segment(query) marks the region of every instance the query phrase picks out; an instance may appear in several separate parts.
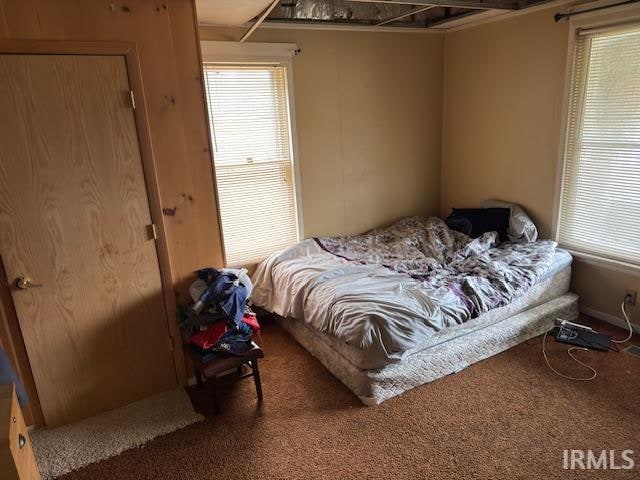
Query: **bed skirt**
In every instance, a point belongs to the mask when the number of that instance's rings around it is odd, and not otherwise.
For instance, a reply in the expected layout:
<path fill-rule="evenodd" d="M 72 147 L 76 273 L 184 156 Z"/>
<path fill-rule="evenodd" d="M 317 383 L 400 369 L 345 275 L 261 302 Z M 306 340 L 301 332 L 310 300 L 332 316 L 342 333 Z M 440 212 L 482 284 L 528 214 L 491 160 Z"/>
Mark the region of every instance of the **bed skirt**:
<path fill-rule="evenodd" d="M 358 396 L 364 405 L 376 405 L 416 387 L 453 373 L 459 372 L 470 365 L 502 352 L 531 338 L 541 335 L 553 325 L 555 319 L 559 317 L 572 321 L 578 317 L 578 295 L 571 293 L 566 293 L 551 300 L 505 319 L 499 322 L 416 353 L 406 358 L 402 363 L 390 364 L 378 369 L 366 370 L 358 368 L 321 337 L 325 336 L 301 322 L 293 319 L 278 318 L 278 322 L 307 350 L 315 357 L 336 377 Z"/>

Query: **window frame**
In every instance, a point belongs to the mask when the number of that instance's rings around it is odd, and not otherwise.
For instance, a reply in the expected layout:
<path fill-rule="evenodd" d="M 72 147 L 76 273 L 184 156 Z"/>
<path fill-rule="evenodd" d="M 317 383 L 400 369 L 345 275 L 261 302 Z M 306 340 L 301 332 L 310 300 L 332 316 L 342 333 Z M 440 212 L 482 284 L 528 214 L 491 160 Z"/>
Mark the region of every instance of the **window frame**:
<path fill-rule="evenodd" d="M 300 167 L 298 153 L 293 75 L 293 57 L 300 51 L 296 44 L 286 43 L 270 43 L 250 42 L 246 43 L 225 41 L 200 41 L 201 57 L 201 72 L 203 84 L 203 100 L 207 103 L 203 64 L 210 63 L 229 65 L 276 65 L 283 66 L 285 70 L 285 83 L 290 140 L 290 149 L 291 153 L 298 236 L 299 241 L 305 238 L 302 205 Z M 220 214 L 215 162 L 215 156 L 212 149 L 212 166 L 216 204 L 223 258 L 225 267 L 229 266 L 227 260 L 224 233 Z M 207 116 L 207 132 L 211 146 L 213 144 L 208 114 Z"/>
<path fill-rule="evenodd" d="M 576 43 L 581 31 L 590 30 L 616 28 L 629 24 L 640 23 L 640 6 L 636 4 L 612 7 L 604 11 L 599 11 L 581 14 L 569 19 L 568 43 L 566 57 L 559 147 L 556 172 L 556 179 L 551 237 L 558 242 L 560 247 L 565 248 L 559 241 L 559 233 L 561 202 L 566 153 L 569 131 L 568 127 Z M 573 249 L 566 248 L 571 254 L 584 262 L 606 267 L 613 270 L 640 276 L 640 267 L 631 263 Z M 586 5 L 581 5 L 568 10 L 583 10 Z"/>

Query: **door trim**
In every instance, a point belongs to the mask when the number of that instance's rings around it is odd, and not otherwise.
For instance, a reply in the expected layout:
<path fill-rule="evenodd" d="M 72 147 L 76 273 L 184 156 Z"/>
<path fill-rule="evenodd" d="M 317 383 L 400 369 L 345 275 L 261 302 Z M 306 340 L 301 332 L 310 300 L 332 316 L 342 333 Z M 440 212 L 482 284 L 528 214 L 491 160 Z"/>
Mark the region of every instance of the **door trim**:
<path fill-rule="evenodd" d="M 43 426 L 45 422 L 29 361 L 13 300 L 9 284 L 5 271 L 2 257 L 0 256 L 0 292 L 0 344 L 3 348 L 15 367 L 16 372 L 22 381 L 29 398 L 29 402 L 23 409 L 23 415 L 27 423 L 36 427 Z"/>
<path fill-rule="evenodd" d="M 165 307 L 168 332 L 172 342 L 174 370 L 177 384 L 186 385 L 187 377 L 185 361 L 183 353 L 181 336 L 175 319 L 176 305 L 166 231 L 162 210 L 146 103 L 138 53 L 134 42 L 102 42 L 27 40 L 0 40 L 0 54 L 39 55 L 87 55 L 124 56 L 130 87 L 134 93 L 136 106 L 133 110 L 150 213 L 157 232 L 156 247 Z M 24 359 L 12 354 L 25 348 L 22 337 L 14 334 L 16 330 L 0 322 L 0 338 L 9 340 L 11 344 L 5 349 L 25 376 L 31 376 L 30 365 L 24 365 Z M 13 302 L 9 305 L 4 300 L 0 308 L 7 310 L 6 318 L 18 320 Z M 33 406 L 35 421 L 43 416 L 39 403 Z M 25 383 L 33 382 L 33 378 L 25 378 Z"/>

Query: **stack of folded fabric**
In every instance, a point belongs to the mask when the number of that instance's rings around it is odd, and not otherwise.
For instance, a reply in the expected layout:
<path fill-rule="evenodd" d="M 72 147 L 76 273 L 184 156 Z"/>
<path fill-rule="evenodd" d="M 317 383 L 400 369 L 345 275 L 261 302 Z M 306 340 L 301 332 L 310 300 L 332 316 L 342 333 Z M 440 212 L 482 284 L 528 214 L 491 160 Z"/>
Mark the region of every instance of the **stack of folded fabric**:
<path fill-rule="evenodd" d="M 258 332 L 260 327 L 255 314 L 247 304 L 252 288 L 252 283 L 245 269 L 223 269 L 207 268 L 198 271 L 198 279 L 190 286 L 190 293 L 194 303 L 182 309 L 180 326 L 184 337 L 191 348 L 202 356 L 203 362 L 221 354 L 241 356 L 250 348 L 252 335 Z"/>

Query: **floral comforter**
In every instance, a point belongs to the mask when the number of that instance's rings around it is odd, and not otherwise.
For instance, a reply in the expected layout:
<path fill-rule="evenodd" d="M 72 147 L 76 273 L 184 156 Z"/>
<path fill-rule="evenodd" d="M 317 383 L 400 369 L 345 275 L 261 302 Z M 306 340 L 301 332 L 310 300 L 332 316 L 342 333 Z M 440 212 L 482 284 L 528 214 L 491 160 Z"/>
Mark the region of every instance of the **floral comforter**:
<path fill-rule="evenodd" d="M 357 348 L 368 351 L 374 358 L 373 364 L 380 365 L 400 360 L 403 352 L 415 347 L 440 330 L 468 321 L 490 310 L 510 303 L 541 279 L 553 261 L 556 243 L 548 240 L 526 243 L 499 243 L 495 231 L 474 239 L 449 229 L 441 219 L 434 217 L 408 217 L 388 227 L 355 236 L 317 238 L 304 241 L 265 260 L 258 268 L 254 276 L 253 302 L 281 315 L 302 320 L 321 332 L 327 333 Z"/>

